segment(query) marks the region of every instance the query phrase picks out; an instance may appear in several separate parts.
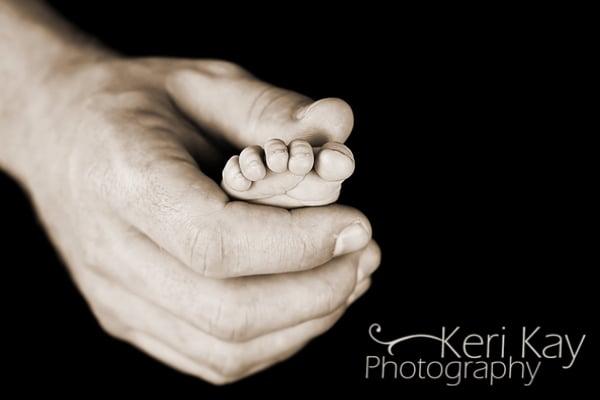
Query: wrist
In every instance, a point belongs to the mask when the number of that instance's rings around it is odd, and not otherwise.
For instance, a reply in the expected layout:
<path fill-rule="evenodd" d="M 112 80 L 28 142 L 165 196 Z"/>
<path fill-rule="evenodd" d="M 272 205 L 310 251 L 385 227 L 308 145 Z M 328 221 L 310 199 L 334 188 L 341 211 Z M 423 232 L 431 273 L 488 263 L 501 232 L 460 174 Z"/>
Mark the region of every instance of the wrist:
<path fill-rule="evenodd" d="M 65 92 L 60 93 L 55 90 L 58 86 L 55 82 L 85 64 L 115 55 L 86 36 L 79 33 L 51 11 L 41 2 L 25 0 L 0 0 L 0 90 L 0 167 L 20 181 L 23 174 L 23 161 L 29 157 L 35 146 L 36 136 L 46 135 L 45 129 L 38 129 L 44 123 L 39 120 L 49 117 L 43 113 L 50 110 L 53 103 L 62 101 Z"/>
<path fill-rule="evenodd" d="M 43 148 L 43 143 L 51 140 L 50 123 L 55 113 L 73 99 L 77 94 L 77 87 L 84 83 L 77 83 L 78 71 L 85 69 L 87 65 L 93 64 L 114 56 L 107 51 L 97 51 L 91 48 L 74 49 L 70 48 L 56 53 L 40 62 L 43 66 L 32 72 L 16 76 L 8 76 L 10 83 L 4 86 L 0 94 L 0 168 L 21 182 L 25 178 L 27 165 L 38 151 L 50 151 L 49 147 Z"/>

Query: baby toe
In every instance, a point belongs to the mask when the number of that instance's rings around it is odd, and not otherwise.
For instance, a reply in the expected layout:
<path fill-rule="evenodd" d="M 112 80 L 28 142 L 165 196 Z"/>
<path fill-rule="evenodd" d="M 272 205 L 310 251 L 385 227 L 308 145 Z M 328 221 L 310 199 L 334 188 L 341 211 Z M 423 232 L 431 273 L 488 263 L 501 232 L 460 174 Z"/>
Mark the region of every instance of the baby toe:
<path fill-rule="evenodd" d="M 284 142 L 278 139 L 271 139 L 263 146 L 264 148 L 266 161 L 268 168 L 274 172 L 278 173 L 282 173 L 286 171 L 288 167 L 288 148 Z"/>
<path fill-rule="evenodd" d="M 239 162 L 242 174 L 250 181 L 257 181 L 263 179 L 266 174 L 266 169 L 262 159 L 263 151 L 261 147 L 257 146 L 249 146 L 240 153 Z"/>
<path fill-rule="evenodd" d="M 329 142 L 319 149 L 315 162 L 315 170 L 322 179 L 329 181 L 340 181 L 348 178 L 354 172 L 355 164 L 353 155 L 350 149 L 346 146 L 340 143 L 334 142 Z"/>
<path fill-rule="evenodd" d="M 239 156 L 232 156 L 228 161 L 225 166 L 223 170 L 223 181 L 225 186 L 237 191 L 245 191 L 249 189 L 252 183 L 251 181 L 244 177 L 241 171 L 239 161 Z"/>
<path fill-rule="evenodd" d="M 314 162 L 314 152 L 312 146 L 307 141 L 301 140 L 293 140 L 289 146 L 289 157 L 288 168 L 291 173 L 295 175 L 305 175 L 312 170 Z"/>

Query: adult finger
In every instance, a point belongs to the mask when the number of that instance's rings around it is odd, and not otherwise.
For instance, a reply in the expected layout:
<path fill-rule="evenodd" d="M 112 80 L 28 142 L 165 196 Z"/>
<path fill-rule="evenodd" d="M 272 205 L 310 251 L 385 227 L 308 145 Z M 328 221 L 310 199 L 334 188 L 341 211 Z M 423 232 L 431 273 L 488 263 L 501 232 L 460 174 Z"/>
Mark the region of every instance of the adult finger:
<path fill-rule="evenodd" d="M 187 114 L 206 130 L 214 132 L 240 148 L 259 143 L 263 143 L 272 138 L 276 137 L 288 143 L 295 139 L 305 139 L 317 146 L 329 141 L 344 143 L 353 127 L 353 115 L 350 106 L 342 100 L 335 98 L 327 98 L 315 102 L 309 98 L 298 93 L 273 86 L 257 79 L 237 66 L 221 62 L 203 62 L 197 63 L 195 68 L 191 67 L 176 70 L 169 75 L 167 81 L 167 88 L 176 104 Z"/>
<path fill-rule="evenodd" d="M 253 370 L 258 366 L 266 366 L 288 357 L 304 346 L 312 338 L 325 332 L 336 322 L 346 309 L 345 305 L 326 316 L 299 324 L 292 327 L 265 335 L 249 341 L 238 343 L 224 342 L 199 330 L 168 312 L 132 294 L 117 284 L 88 270 L 80 271 L 78 278 L 96 313 L 103 320 L 110 319 L 109 324 L 119 324 L 126 327 L 122 336 L 133 338 L 135 343 L 139 345 L 140 333 L 146 338 L 153 338 L 164 346 L 143 346 L 154 348 L 154 352 L 164 356 L 165 346 L 184 356 L 204 370 L 209 369 L 214 375 L 229 378 L 238 378 Z M 181 357 L 175 364 L 182 364 Z M 354 299 L 361 294 L 357 290 Z M 139 334 L 131 335 L 132 331 Z M 171 359 L 167 362 L 176 361 Z"/>
<path fill-rule="evenodd" d="M 328 314 L 345 303 L 358 281 L 371 275 L 379 264 L 380 257 L 377 245 L 373 242 L 363 251 L 338 258 L 313 270 L 294 273 L 246 277 L 218 280 L 198 276 L 146 238 L 130 231 L 127 236 L 115 235 L 111 244 L 112 254 L 98 255 L 96 269 L 127 287 L 131 291 L 169 311 L 202 330 L 221 339 L 236 342 L 248 340 L 258 336 Z"/>

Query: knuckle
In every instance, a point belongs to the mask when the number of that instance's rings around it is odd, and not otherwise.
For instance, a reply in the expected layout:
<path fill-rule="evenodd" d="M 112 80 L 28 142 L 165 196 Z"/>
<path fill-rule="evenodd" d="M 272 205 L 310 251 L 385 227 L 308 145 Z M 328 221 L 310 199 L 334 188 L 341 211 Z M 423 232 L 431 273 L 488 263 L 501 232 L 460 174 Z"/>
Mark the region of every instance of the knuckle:
<path fill-rule="evenodd" d="M 224 354 L 222 354 L 217 365 L 215 367 L 218 373 L 224 378 L 233 380 L 237 379 L 243 375 L 248 368 L 246 363 L 241 356 L 239 351 L 235 350 L 231 350 L 233 351 L 228 351 Z"/>
<path fill-rule="evenodd" d="M 196 220 L 191 222 L 188 231 L 187 238 L 183 244 L 189 253 L 189 263 L 195 271 L 206 277 L 213 278 L 223 278 L 227 275 L 224 270 L 225 256 L 225 252 L 224 235 L 221 226 L 217 223 L 214 224 L 208 221 L 200 221 Z"/>
<path fill-rule="evenodd" d="M 103 330 L 111 336 L 117 338 L 123 338 L 127 335 L 127 330 L 109 318 L 99 317 L 97 319 L 100 326 Z"/>
<path fill-rule="evenodd" d="M 208 322 L 210 326 L 209 331 L 218 338 L 224 341 L 232 343 L 244 341 L 250 339 L 250 322 L 251 314 L 247 302 L 243 301 L 241 292 L 229 288 L 223 292 L 221 298 L 212 312 Z"/>
<path fill-rule="evenodd" d="M 247 269 L 252 257 L 251 241 L 247 234 L 240 234 L 235 224 L 237 220 L 232 220 L 224 215 L 213 214 L 211 220 L 204 222 L 211 227 L 209 231 L 205 236 L 206 243 L 202 245 L 196 239 L 196 247 L 201 249 L 198 253 L 199 264 L 205 276 L 211 278 L 219 279 L 235 277 L 243 274 Z"/>
<path fill-rule="evenodd" d="M 114 313 L 103 306 L 95 303 L 91 303 L 91 309 L 98 323 L 102 329 L 104 331 L 111 336 L 121 339 L 125 338 L 127 334 L 128 330 L 114 315 Z"/>
<path fill-rule="evenodd" d="M 316 241 L 314 236 L 307 231 L 300 228 L 295 228 L 296 234 L 292 237 L 288 243 L 288 247 L 298 249 L 296 252 L 298 258 L 299 270 L 303 270 L 318 266 L 327 261 L 320 256 L 320 243 Z"/>
<path fill-rule="evenodd" d="M 351 292 L 352 288 L 348 283 L 348 279 L 342 279 L 339 282 L 335 282 L 325 279 L 321 281 L 321 286 L 316 295 L 318 301 L 323 313 L 331 313 L 340 307 L 344 302 L 346 298 Z"/>
<path fill-rule="evenodd" d="M 203 338 L 193 335 L 182 339 L 188 349 L 188 353 L 194 361 L 205 364 L 215 373 L 225 378 L 237 378 L 250 368 L 254 361 L 248 356 L 247 345 L 242 343 L 223 341 L 218 335 L 214 335 L 219 341 L 207 347 Z M 221 331 L 220 333 L 228 333 L 230 328 L 225 328 L 226 332 Z"/>
<path fill-rule="evenodd" d="M 331 312 L 337 308 L 339 302 L 339 298 L 335 285 L 328 281 L 324 281 L 321 289 L 317 297 L 320 301 L 320 303 L 323 307 L 325 313 Z"/>
<path fill-rule="evenodd" d="M 214 385 L 218 386 L 222 386 L 233 382 L 234 380 L 235 379 L 230 379 L 219 374 L 215 371 L 212 372 L 214 373 L 209 376 L 206 376 L 206 374 L 200 374 L 200 378 Z"/>

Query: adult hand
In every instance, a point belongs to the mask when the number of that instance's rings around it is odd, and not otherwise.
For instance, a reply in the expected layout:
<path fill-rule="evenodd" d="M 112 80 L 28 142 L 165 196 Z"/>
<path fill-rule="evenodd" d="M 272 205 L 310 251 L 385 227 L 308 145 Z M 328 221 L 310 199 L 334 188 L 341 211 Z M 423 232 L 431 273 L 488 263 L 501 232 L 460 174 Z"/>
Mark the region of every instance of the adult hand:
<path fill-rule="evenodd" d="M 199 131 L 198 126 L 239 146 L 256 139 L 244 136 L 244 132 L 263 132 L 288 124 L 283 131 L 311 134 L 317 116 L 333 109 L 348 114 L 347 106 L 338 100 L 325 100 L 311 107 L 306 97 L 261 83 L 236 66 L 224 62 L 163 59 L 124 59 L 108 57 L 74 63 L 50 71 L 40 83 L 26 105 L 19 104 L 21 112 L 7 123 L 17 137 L 2 160 L 29 191 L 45 227 L 102 326 L 112 335 L 127 341 L 173 367 L 215 383 L 231 382 L 294 354 L 312 338 L 330 328 L 353 300 L 366 290 L 380 257 L 368 220 L 358 210 L 338 205 L 290 210 L 230 201 L 216 183 L 201 172 L 202 168 L 218 161 L 219 152 Z M 332 137 L 347 136 L 349 127 L 323 122 L 321 134 Z M 195 96 L 184 91 L 193 86 Z"/>

